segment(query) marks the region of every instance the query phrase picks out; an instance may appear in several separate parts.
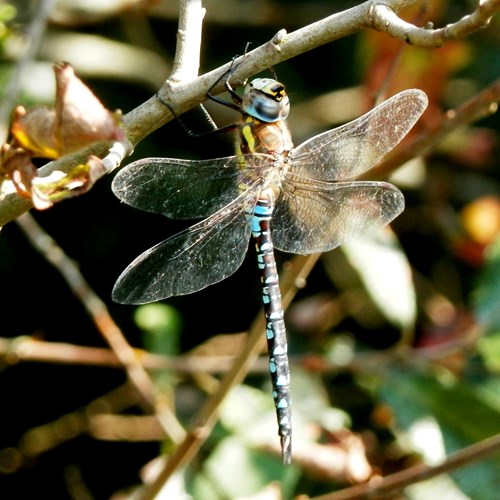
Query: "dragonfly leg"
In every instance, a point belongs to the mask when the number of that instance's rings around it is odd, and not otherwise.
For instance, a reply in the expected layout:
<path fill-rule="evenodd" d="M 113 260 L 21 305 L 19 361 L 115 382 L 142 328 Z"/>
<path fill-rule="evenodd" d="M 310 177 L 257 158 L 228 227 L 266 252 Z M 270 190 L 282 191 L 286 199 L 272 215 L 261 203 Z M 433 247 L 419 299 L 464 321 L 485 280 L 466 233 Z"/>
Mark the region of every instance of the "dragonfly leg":
<path fill-rule="evenodd" d="M 239 56 L 235 56 L 232 60 L 229 69 L 218 78 L 207 91 L 207 97 L 213 101 L 241 112 L 241 108 L 242 100 L 240 96 L 235 92 L 230 83 L 229 80 L 241 63 L 241 61 L 237 63 L 235 62 Z M 211 91 L 221 82 L 224 77 L 226 77 L 225 83 L 225 87 L 227 91 L 230 95 L 233 102 L 227 101 L 212 94 Z M 250 42 L 248 42 L 245 48 L 245 52 L 243 58 L 245 57 L 248 47 Z M 246 80 L 240 84 L 245 86 Z"/>
<path fill-rule="evenodd" d="M 173 115 L 179 123 L 185 132 L 191 137 L 201 137 L 209 135 L 216 133 L 224 133 L 232 131 L 237 128 L 237 124 L 232 124 L 222 127 L 218 127 L 204 106 L 200 104 L 201 111 L 208 122 L 212 127 L 212 129 L 207 131 L 199 132 L 194 132 L 186 126 L 182 119 L 178 116 L 173 107 L 167 102 L 160 97 L 157 92 L 156 96 L 162 105 L 168 108 Z"/>

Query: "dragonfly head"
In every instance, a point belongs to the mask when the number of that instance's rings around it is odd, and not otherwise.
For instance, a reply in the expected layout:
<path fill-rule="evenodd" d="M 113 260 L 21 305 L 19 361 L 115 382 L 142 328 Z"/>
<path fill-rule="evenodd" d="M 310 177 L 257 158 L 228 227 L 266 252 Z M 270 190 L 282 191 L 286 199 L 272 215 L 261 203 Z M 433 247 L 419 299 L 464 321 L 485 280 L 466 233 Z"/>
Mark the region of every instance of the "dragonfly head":
<path fill-rule="evenodd" d="M 289 99 L 286 93 L 285 86 L 273 79 L 267 78 L 259 78 L 254 80 L 245 86 L 242 102 L 242 107 L 245 113 L 264 122 L 274 122 L 286 119 L 288 115 L 290 107 Z"/>

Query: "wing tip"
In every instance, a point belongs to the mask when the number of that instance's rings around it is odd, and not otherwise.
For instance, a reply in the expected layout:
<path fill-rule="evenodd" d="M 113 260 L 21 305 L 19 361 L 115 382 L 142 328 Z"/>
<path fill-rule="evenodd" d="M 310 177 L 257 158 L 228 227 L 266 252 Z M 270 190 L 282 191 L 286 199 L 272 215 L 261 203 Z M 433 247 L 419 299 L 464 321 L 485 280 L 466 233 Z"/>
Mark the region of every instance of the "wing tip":
<path fill-rule="evenodd" d="M 421 113 L 427 108 L 429 101 L 427 94 L 421 89 L 411 88 L 413 89 L 407 89 L 399 93 L 395 97 L 403 95 L 412 97 L 412 100 L 420 102 Z"/>

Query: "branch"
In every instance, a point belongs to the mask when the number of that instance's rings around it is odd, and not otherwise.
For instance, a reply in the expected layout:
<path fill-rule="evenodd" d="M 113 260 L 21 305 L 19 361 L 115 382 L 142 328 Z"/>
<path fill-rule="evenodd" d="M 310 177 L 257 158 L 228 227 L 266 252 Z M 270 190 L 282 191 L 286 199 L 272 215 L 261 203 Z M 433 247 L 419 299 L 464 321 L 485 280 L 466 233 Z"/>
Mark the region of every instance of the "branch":
<path fill-rule="evenodd" d="M 500 10 L 500 0 L 480 0 L 477 10 L 454 23 L 439 29 L 433 29 L 432 22 L 424 28 L 419 28 L 400 19 L 392 8 L 387 4 L 379 4 L 375 3 L 372 13 L 372 27 L 385 32 L 391 36 L 405 41 L 413 45 L 437 47 L 441 47 L 446 42 L 455 39 L 465 37 L 489 24 L 493 15 Z"/>
<path fill-rule="evenodd" d="M 201 0 L 186 0 L 182 5 L 179 15 L 179 28 L 177 34 L 177 40 L 176 53 L 174 59 L 172 73 L 169 78 L 169 82 L 179 82 L 193 80 L 198 76 L 200 60 L 202 22 L 205 14 L 205 10 L 201 4 Z"/>
<path fill-rule="evenodd" d="M 340 364 L 328 360 L 321 356 L 303 355 L 289 355 L 290 366 L 303 368 L 318 374 L 333 374 L 346 371 L 365 373 L 377 373 L 381 364 L 388 365 L 396 360 L 400 364 L 406 364 L 410 370 L 415 365 L 420 366 L 424 363 L 434 362 L 445 359 L 456 353 L 469 353 L 475 348 L 477 341 L 485 332 L 479 327 L 474 326 L 457 338 L 445 343 L 413 349 L 410 356 L 407 349 L 388 349 L 383 351 L 359 352 L 348 362 Z M 113 368 L 123 368 L 123 364 L 112 350 L 105 348 L 92 347 L 59 342 L 44 341 L 31 336 L 20 336 L 9 338 L 0 337 L 0 356 L 9 366 L 22 362 L 39 362 Z M 173 371 L 179 374 L 222 374 L 228 372 L 235 363 L 236 358 L 233 354 L 217 355 L 188 354 L 181 356 L 170 356 L 151 353 L 140 348 L 134 347 L 134 352 L 138 360 L 146 370 Z M 249 370 L 253 374 L 268 374 L 268 359 L 266 355 L 258 358 Z"/>
<path fill-rule="evenodd" d="M 123 363 L 111 349 L 84 346 L 58 342 L 48 342 L 28 336 L 20 336 L 12 338 L 0 338 L 0 356 L 10 365 L 27 361 L 90 366 L 96 367 L 123 368 Z M 227 372 L 234 363 L 235 357 L 230 355 L 214 356 L 168 356 L 151 353 L 139 348 L 133 348 L 134 353 L 137 360 L 146 370 L 174 371 L 178 373 L 192 374 L 201 373 L 211 373 L 215 374 Z M 267 373 L 268 369 L 268 361 L 262 358 L 262 362 L 254 372 Z"/>
<path fill-rule="evenodd" d="M 64 443 L 92 430 L 92 423 L 100 414 L 119 413 L 137 404 L 138 391 L 133 391 L 130 384 L 125 384 L 95 399 L 85 406 L 66 414 L 60 416 L 55 420 L 29 429 L 21 436 L 18 446 L 0 449 L 0 468 L 3 472 L 7 469 L 11 473 L 16 472 L 44 453 L 59 446 Z"/>
<path fill-rule="evenodd" d="M 385 0 L 380 2 L 368 1 L 350 9 L 333 15 L 288 34 L 283 30 L 277 33 L 273 39 L 240 58 L 233 79 L 236 82 L 244 80 L 270 67 L 322 45 L 368 28 L 381 30 L 394 37 L 419 45 L 434 46 L 441 44 L 452 38 L 468 35 L 486 25 L 491 17 L 500 10 L 499 0 L 483 0 L 479 8 L 472 14 L 442 29 L 418 28 L 401 20 L 395 13 L 402 8 L 415 3 L 416 0 Z M 170 103 L 178 115 L 202 103 L 210 86 L 229 69 L 231 63 L 227 64 L 197 78 L 174 82 L 173 77 L 178 78 L 178 67 L 157 94 L 162 100 Z M 171 112 L 154 96 L 124 116 L 124 125 L 130 143 L 128 150 L 129 155 L 134 146 L 155 130 L 174 118 Z M 101 145 L 87 148 L 83 151 L 50 163 L 39 170 L 41 176 L 48 175 L 56 170 L 68 172 L 77 164 L 85 162 L 91 153 L 101 157 L 107 150 Z M 0 202 L 0 227 L 13 220 L 32 206 L 30 202 L 21 198 L 15 193 L 8 193 Z M 178 49 L 179 68 L 184 67 L 181 55 L 182 51 Z M 223 82 L 212 91 L 216 93 L 223 91 Z M 200 23 L 203 15 L 201 12 L 193 25 Z M 188 38 L 179 35 L 179 42 Z M 183 50 L 187 53 L 192 53 L 192 48 Z M 175 92 L 171 91 L 175 82 Z"/>
<path fill-rule="evenodd" d="M 452 471 L 476 461 L 483 460 L 500 452 L 500 433 L 494 436 L 460 450 L 450 455 L 443 463 L 436 466 L 422 465 L 418 465 L 383 478 L 377 483 L 371 483 L 354 486 L 335 493 L 314 497 L 314 500 L 357 500 L 362 499 L 387 497 L 386 495 L 392 492 L 399 491 L 408 486 L 424 480 L 429 479 L 443 473 Z"/>

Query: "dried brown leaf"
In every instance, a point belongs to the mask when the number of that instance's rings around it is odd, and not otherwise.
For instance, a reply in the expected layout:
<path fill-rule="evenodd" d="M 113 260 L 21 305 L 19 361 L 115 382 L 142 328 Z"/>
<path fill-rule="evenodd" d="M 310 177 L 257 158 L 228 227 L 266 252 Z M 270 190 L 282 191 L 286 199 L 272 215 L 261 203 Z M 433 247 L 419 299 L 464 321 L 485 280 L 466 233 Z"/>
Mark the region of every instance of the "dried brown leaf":
<path fill-rule="evenodd" d="M 94 142 L 124 139 L 124 134 L 120 126 L 121 112 L 111 112 L 105 108 L 91 91 L 79 78 L 75 76 L 73 68 L 68 63 L 59 63 L 54 66 L 56 78 L 56 132 L 61 149 L 61 155 L 68 154 Z"/>
<path fill-rule="evenodd" d="M 43 106 L 35 106 L 27 111 L 23 106 L 17 106 L 14 111 L 11 128 L 11 133 L 15 139 L 14 144 L 21 147 L 28 152 L 34 157 L 41 157 L 55 159 L 59 157 L 60 153 L 60 148 L 56 139 L 55 128 L 56 114 L 53 109 Z"/>
<path fill-rule="evenodd" d="M 15 140 L 14 145 L 22 147 L 34 156 L 55 159 L 76 151 L 95 142 L 118 140 L 124 140 L 124 133 L 120 126 L 121 112 L 111 112 L 105 108 L 85 84 L 75 75 L 72 67 L 66 63 L 59 63 L 54 66 L 56 81 L 56 96 L 55 109 L 44 106 L 36 106 L 27 110 L 20 105 L 15 109 L 11 128 L 11 132 Z"/>

